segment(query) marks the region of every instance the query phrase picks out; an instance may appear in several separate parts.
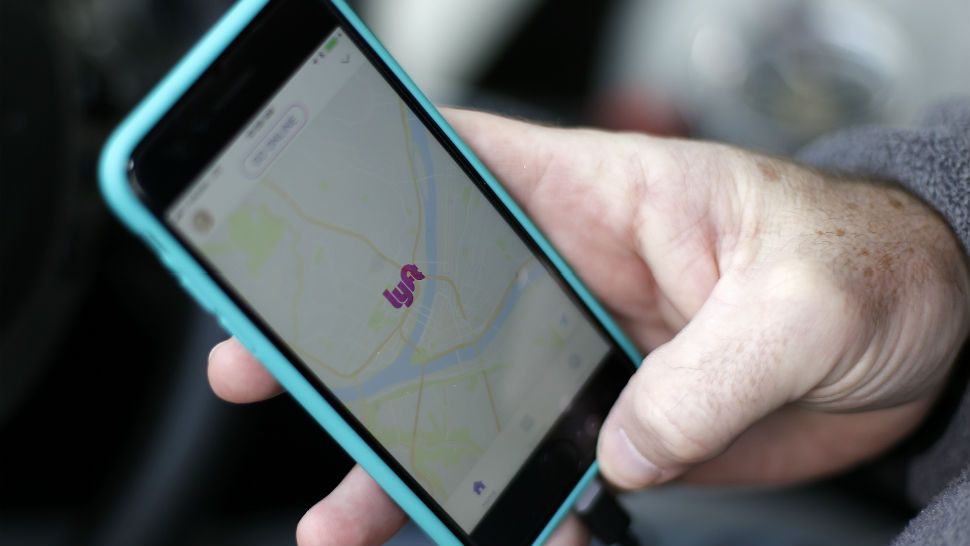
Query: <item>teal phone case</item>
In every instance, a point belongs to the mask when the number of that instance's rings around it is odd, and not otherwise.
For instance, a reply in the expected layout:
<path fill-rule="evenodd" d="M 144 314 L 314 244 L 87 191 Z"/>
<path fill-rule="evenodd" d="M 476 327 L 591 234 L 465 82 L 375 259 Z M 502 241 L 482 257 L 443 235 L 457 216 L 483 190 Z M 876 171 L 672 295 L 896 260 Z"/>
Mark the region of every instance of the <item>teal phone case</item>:
<path fill-rule="evenodd" d="M 437 544 L 456 545 L 463 543 L 388 466 L 247 317 L 151 212 L 140 201 L 129 184 L 128 167 L 131 154 L 138 143 L 270 0 L 241 0 L 209 31 L 116 129 L 103 149 L 99 166 L 101 189 L 109 205 L 130 230 L 144 239 L 199 304 L 218 317 L 224 328 L 234 335 L 251 351 L 288 391 L 346 451 Z M 639 352 L 541 233 L 494 178 L 343 0 L 330 0 L 424 108 L 499 197 L 633 362 L 641 362 Z M 534 543 L 543 544 L 598 470 L 594 462 Z"/>

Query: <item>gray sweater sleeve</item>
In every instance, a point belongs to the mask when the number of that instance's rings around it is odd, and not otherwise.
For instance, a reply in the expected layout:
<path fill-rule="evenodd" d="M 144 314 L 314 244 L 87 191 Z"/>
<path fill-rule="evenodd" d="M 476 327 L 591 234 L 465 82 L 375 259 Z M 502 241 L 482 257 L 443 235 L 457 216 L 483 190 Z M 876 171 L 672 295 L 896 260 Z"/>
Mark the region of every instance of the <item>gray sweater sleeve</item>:
<path fill-rule="evenodd" d="M 810 146 L 799 155 L 802 161 L 827 171 L 865 176 L 897 182 L 938 210 L 948 222 L 966 250 L 970 251 L 970 99 L 955 99 L 936 106 L 915 128 L 866 128 L 851 130 L 824 138 Z M 963 391 L 962 397 L 943 432 L 933 444 L 909 461 L 906 488 L 911 500 L 925 507 L 894 542 L 894 546 L 970 546 L 970 390 L 963 384 L 953 386 Z"/>

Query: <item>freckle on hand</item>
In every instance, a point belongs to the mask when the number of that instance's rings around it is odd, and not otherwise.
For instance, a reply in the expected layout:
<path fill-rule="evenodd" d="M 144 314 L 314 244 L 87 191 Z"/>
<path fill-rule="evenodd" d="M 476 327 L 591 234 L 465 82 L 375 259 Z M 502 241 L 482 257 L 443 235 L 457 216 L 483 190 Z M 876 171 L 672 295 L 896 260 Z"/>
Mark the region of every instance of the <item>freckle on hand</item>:
<path fill-rule="evenodd" d="M 841 237 L 845 235 L 845 230 L 840 228 L 835 231 L 836 236 Z"/>
<path fill-rule="evenodd" d="M 780 180 L 780 173 L 776 166 L 767 161 L 759 160 L 757 164 L 758 169 L 762 175 L 767 181 L 776 182 Z"/>

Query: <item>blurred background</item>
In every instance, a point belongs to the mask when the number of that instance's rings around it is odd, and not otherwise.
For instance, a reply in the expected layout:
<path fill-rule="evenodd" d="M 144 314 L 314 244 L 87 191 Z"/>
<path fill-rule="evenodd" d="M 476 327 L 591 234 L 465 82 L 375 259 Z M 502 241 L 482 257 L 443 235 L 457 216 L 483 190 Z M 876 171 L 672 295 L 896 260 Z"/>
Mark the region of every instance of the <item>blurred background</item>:
<path fill-rule="evenodd" d="M 0 545 L 236 545 L 293 543 L 293 530 L 303 511 L 336 484 L 351 462 L 287 396 L 252 407 L 232 407 L 215 399 L 206 385 L 205 362 L 209 348 L 224 336 L 211 319 L 197 310 L 146 250 L 109 217 L 97 193 L 94 162 L 108 131 L 227 7 L 229 0 L 0 0 Z M 489 0 L 363 0 L 353 3 L 423 90 L 440 103 L 467 105 L 564 125 L 582 125 L 723 140 L 785 156 L 819 135 L 856 123 L 910 123 L 923 108 L 942 97 L 970 93 L 970 3 L 965 0 Z M 626 498 L 646 544 L 680 546 L 886 544 L 912 512 L 879 475 L 879 465 L 825 483 L 779 490 L 670 488 Z M 398 545 L 426 543 L 420 533 L 409 528 L 396 539 Z"/>

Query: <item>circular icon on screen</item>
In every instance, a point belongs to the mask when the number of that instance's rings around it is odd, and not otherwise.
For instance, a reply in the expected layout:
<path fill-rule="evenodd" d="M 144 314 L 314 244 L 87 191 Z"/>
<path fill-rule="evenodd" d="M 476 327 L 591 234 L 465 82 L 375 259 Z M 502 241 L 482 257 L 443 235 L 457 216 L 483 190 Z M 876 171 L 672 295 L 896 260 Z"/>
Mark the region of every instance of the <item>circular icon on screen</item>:
<path fill-rule="evenodd" d="M 208 210 L 200 209 L 195 212 L 192 219 L 192 224 L 195 230 L 203 234 L 208 233 L 212 228 L 214 223 L 214 219 L 212 215 Z"/>

